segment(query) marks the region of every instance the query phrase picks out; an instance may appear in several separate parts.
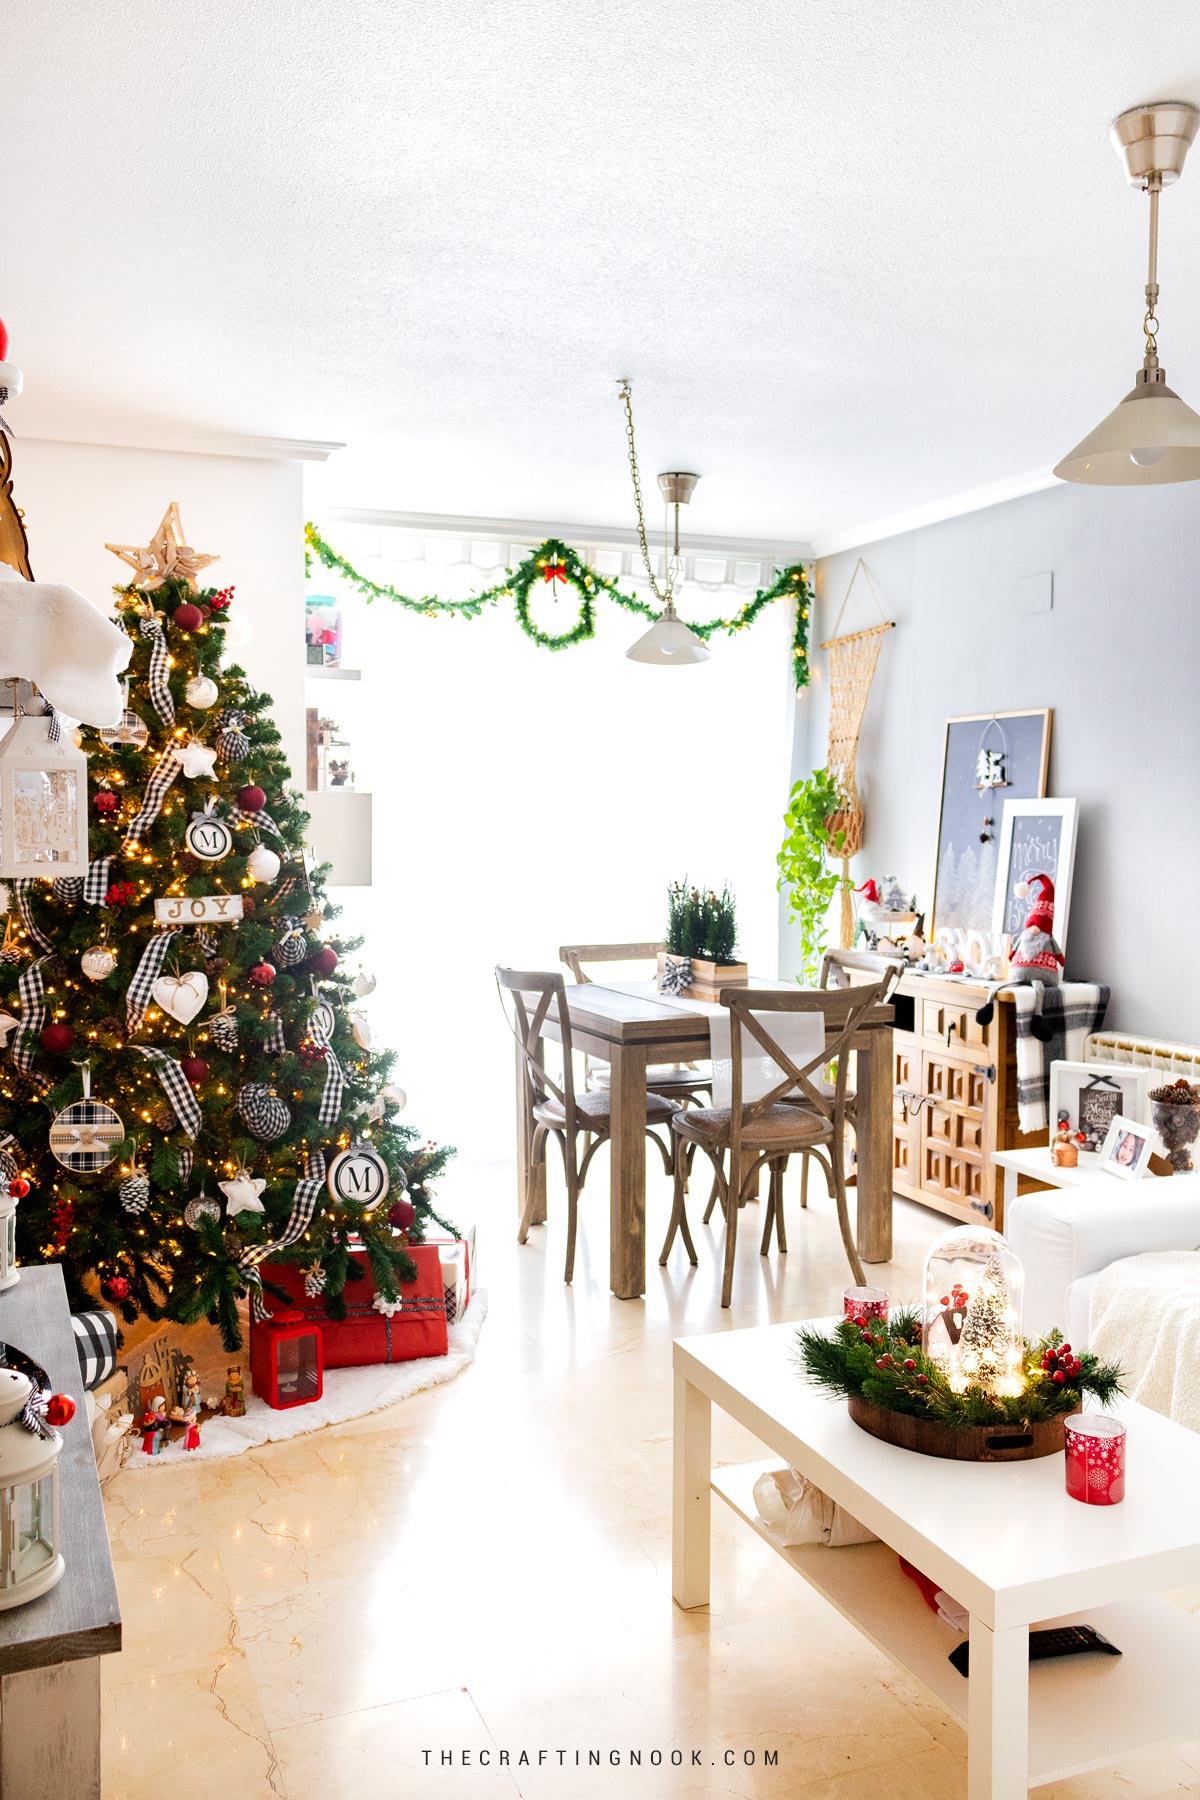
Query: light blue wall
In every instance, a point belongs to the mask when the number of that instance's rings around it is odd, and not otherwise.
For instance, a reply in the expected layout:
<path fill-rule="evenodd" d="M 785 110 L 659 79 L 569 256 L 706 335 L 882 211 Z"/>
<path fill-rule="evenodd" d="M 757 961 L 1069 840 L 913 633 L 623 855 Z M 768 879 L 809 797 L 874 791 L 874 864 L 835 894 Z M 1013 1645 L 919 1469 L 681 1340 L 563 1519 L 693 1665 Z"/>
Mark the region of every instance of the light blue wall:
<path fill-rule="evenodd" d="M 1069 929 L 1069 972 L 1112 984 L 1111 1026 L 1200 1043 L 1200 486 L 1185 484 L 1157 489 L 1096 489 L 1062 486 L 881 542 L 860 551 L 896 629 L 884 645 L 861 740 L 858 779 L 866 810 L 867 841 L 854 878 L 893 872 L 927 904 L 932 886 L 944 721 L 954 715 L 1043 706 L 1053 707 L 1049 793 L 1079 799 L 1080 827 Z M 817 651 L 815 685 L 798 701 L 794 774 L 826 758 L 827 658 Z M 819 564 L 815 644 L 828 635 L 859 552 L 846 552 Z M 1053 610 L 1022 615 L 1017 597 L 1021 576 L 1053 571 Z M 842 630 L 871 623 L 870 599 L 860 576 Z M 781 926 L 781 967 L 795 969 L 794 932 Z"/>

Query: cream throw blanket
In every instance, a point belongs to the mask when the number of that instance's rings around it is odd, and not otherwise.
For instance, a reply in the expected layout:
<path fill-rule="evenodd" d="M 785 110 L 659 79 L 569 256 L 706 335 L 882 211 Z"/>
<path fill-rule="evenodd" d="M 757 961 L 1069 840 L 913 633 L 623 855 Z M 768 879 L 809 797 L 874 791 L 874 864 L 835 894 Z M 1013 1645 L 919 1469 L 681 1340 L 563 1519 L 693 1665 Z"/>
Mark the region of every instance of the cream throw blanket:
<path fill-rule="evenodd" d="M 1089 1315 L 1090 1349 L 1104 1361 L 1116 1363 L 1124 1370 L 1124 1390 L 1132 1399 L 1200 1433 L 1200 1251 L 1162 1251 L 1116 1260 L 1100 1273 L 1092 1290 Z"/>

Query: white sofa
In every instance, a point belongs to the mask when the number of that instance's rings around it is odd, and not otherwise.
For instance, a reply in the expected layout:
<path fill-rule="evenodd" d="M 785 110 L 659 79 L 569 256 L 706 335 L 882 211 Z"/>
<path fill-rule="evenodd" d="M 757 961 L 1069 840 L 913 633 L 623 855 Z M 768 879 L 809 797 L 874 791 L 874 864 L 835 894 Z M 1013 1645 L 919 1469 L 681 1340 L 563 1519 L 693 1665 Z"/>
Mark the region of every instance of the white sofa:
<path fill-rule="evenodd" d="M 1083 1185 L 1019 1195 L 1006 1203 L 1005 1232 L 1025 1267 L 1023 1322 L 1026 1335 L 1033 1338 L 1058 1325 L 1074 1348 L 1087 1347 L 1090 1296 L 1097 1274 L 1117 1259 L 1149 1251 L 1200 1249 L 1200 1173 L 1125 1182 L 1100 1173 Z"/>

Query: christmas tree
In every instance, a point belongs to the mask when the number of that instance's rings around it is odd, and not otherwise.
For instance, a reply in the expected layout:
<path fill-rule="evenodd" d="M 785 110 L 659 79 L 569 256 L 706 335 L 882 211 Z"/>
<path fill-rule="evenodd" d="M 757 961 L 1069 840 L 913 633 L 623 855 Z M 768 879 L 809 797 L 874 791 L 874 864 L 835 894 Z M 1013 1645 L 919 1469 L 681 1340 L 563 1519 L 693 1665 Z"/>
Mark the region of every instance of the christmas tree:
<path fill-rule="evenodd" d="M 394 1056 L 362 1048 L 348 1009 L 354 989 L 344 961 L 360 944 L 324 935 L 337 914 L 305 844 L 307 817 L 290 778 L 267 698 L 225 656 L 237 617 L 234 589 L 198 588 L 197 573 L 211 560 L 188 549 L 172 506 L 150 547 L 113 547 L 136 571 L 133 583 L 116 589 L 119 616 L 134 644 L 125 714 L 117 727 L 78 733 L 88 763 L 90 863 L 86 877 L 14 882 L 0 963 L 0 1007 L 19 1021 L 0 1060 L 0 1172 L 16 1194 L 19 1260 L 61 1262 L 73 1304 L 94 1304 L 94 1288 L 130 1322 L 139 1314 L 219 1324 L 228 1349 L 240 1344 L 238 1300 L 271 1288 L 270 1259 L 299 1263 L 332 1317 L 342 1316 L 360 1245 L 387 1300 L 416 1272 L 405 1245 L 420 1241 L 434 1213 L 428 1189 L 452 1151 L 424 1144 L 397 1118 L 404 1096 L 388 1085 Z"/>
<path fill-rule="evenodd" d="M 961 1334 L 953 1354 L 950 1386 L 958 1392 L 975 1386 L 987 1393 L 1001 1395 L 1019 1393 L 1023 1385 L 1023 1348 L 1018 1323 L 999 1253 L 993 1249 L 969 1298 Z"/>

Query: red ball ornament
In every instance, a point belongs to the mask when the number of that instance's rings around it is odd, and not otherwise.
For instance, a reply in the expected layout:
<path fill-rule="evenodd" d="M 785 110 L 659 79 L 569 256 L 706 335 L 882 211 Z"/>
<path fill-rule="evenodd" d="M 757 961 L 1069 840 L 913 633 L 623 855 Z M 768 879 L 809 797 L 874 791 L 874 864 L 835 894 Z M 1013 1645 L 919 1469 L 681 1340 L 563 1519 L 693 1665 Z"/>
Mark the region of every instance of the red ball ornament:
<path fill-rule="evenodd" d="M 103 1297 L 118 1303 L 128 1299 L 131 1291 L 129 1279 L 121 1275 L 114 1275 L 101 1282 L 101 1292 Z"/>
<path fill-rule="evenodd" d="M 172 617 L 172 623 L 182 630 L 190 633 L 198 629 L 203 623 L 203 615 L 199 607 L 191 603 L 185 603 L 177 607 Z"/>
<path fill-rule="evenodd" d="M 903 1365 L 905 1369 L 910 1371 L 916 1368 L 915 1359 L 909 1358 L 905 1360 Z"/>
<path fill-rule="evenodd" d="M 199 1056 L 190 1055 L 180 1059 L 180 1066 L 188 1082 L 194 1086 L 200 1086 L 209 1077 L 209 1064 Z"/>
<path fill-rule="evenodd" d="M 100 789 L 94 797 L 93 803 L 96 813 L 103 815 L 111 814 L 118 810 L 120 803 L 118 795 L 110 789 Z"/>
<path fill-rule="evenodd" d="M 264 988 L 269 986 L 274 982 L 277 972 L 274 966 L 265 960 L 249 970 L 248 979 L 256 985 Z"/>
<path fill-rule="evenodd" d="M 332 975 L 338 966 L 339 959 L 336 951 L 330 945 L 323 945 L 309 957 L 309 966 L 316 974 L 328 977 Z"/>
<path fill-rule="evenodd" d="M 44 1027 L 40 1034 L 41 1046 L 50 1054 L 65 1054 L 73 1047 L 74 1035 L 72 1028 L 64 1023 L 53 1023 Z"/>
<path fill-rule="evenodd" d="M 45 1418 L 48 1424 L 54 1427 L 64 1426 L 72 1420 L 76 1411 L 75 1401 L 67 1394 L 57 1393 L 50 1396 L 45 1408 Z"/>
<path fill-rule="evenodd" d="M 404 1231 L 409 1229 L 416 1220 L 416 1208 L 413 1202 L 406 1196 L 402 1196 L 393 1204 L 388 1213 L 388 1220 L 396 1229 Z"/>
<path fill-rule="evenodd" d="M 1060 1369 L 1053 1374 L 1052 1379 L 1057 1385 L 1064 1385 L 1066 1381 L 1066 1374 Z"/>
<path fill-rule="evenodd" d="M 244 787 L 240 790 L 237 797 L 239 807 L 245 812 L 259 812 L 266 806 L 266 793 L 259 785 L 252 784 Z"/>
<path fill-rule="evenodd" d="M 923 1385 L 928 1385 L 928 1376 L 922 1372 L 917 1378 L 918 1382 Z"/>
<path fill-rule="evenodd" d="M 10 1181 L 8 1189 L 10 1196 L 18 1200 L 25 1198 L 30 1192 L 30 1183 L 22 1177 L 16 1177 Z"/>

